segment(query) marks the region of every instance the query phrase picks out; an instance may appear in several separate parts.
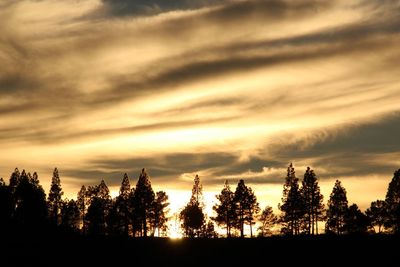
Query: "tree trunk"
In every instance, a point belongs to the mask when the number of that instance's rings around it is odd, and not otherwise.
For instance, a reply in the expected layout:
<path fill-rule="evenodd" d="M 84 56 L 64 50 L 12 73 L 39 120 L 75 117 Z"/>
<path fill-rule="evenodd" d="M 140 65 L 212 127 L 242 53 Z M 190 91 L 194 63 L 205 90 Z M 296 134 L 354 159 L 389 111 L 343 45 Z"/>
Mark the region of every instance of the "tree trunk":
<path fill-rule="evenodd" d="M 243 215 L 241 215 L 240 218 L 240 232 L 242 239 L 244 236 L 244 224 Z"/>
<path fill-rule="evenodd" d="M 252 232 L 252 221 L 250 221 L 250 231 L 251 239 L 253 237 Z"/>

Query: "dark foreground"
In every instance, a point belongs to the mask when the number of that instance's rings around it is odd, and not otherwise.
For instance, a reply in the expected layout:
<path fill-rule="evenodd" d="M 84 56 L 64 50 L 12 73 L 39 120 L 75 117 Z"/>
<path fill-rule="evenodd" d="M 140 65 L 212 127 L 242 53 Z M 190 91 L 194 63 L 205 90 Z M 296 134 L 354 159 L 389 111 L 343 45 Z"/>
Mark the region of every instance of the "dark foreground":
<path fill-rule="evenodd" d="M 342 236 L 292 237 L 294 238 L 280 237 L 245 239 L 181 239 L 175 240 L 164 238 L 135 239 L 52 235 L 46 236 L 27 237 L 25 236 L 1 237 L 0 266 L 148 266 L 191 266 L 195 265 L 214 266 L 218 265 L 225 266 L 248 266 L 252 265 L 261 266 L 291 265 L 302 266 L 345 266 L 352 263 L 358 266 L 364 264 L 382 266 L 400 266 L 400 238 L 396 236 Z"/>

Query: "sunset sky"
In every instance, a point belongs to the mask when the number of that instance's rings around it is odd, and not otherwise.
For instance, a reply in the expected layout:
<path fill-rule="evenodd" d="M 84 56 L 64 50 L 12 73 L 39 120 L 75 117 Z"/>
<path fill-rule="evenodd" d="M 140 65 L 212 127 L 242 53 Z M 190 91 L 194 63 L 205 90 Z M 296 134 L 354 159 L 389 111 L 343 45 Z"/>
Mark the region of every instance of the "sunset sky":
<path fill-rule="evenodd" d="M 308 165 L 316 171 L 326 201 L 336 179 L 340 179 L 348 192 L 349 203 L 355 202 L 364 210 L 371 201 L 384 198 L 389 181 L 400 164 L 400 0 L 321 1 L 315 0 L 91 0 L 0 0 L 0 176 L 7 180 L 15 167 L 37 173 L 47 193 L 54 167 L 58 167 L 65 196 L 74 199 L 81 185 L 94 185 L 104 179 L 115 196 L 123 176 L 127 172 L 134 186 L 142 168 L 147 167 L 154 190 L 166 190 L 170 195 L 172 211 L 181 207 L 188 201 L 195 174 L 199 174 L 204 187 L 207 210 L 211 209 L 215 194 L 221 190 L 225 179 L 229 180 L 233 191 L 240 178 L 254 189 L 262 207 L 268 204 L 277 209 L 288 164 L 293 162 L 300 180 Z"/>

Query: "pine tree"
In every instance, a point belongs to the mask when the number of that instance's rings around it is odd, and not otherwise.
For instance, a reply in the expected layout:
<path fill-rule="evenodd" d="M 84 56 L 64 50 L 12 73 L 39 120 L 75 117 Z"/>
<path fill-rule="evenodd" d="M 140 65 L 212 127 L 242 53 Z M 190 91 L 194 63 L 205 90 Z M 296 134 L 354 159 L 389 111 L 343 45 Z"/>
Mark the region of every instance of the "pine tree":
<path fill-rule="evenodd" d="M 51 221 L 57 226 L 60 222 L 60 217 L 62 198 L 63 193 L 62 190 L 59 175 L 58 170 L 56 167 L 53 172 L 53 177 L 52 177 L 50 189 L 48 197 L 49 215 Z M 32 180 L 34 184 L 37 176 L 35 172 Z"/>
<path fill-rule="evenodd" d="M 9 184 L 10 190 L 14 193 L 16 188 L 18 185 L 20 181 L 20 176 L 21 176 L 19 171 L 18 168 L 15 168 L 14 172 L 11 175 L 9 180 Z"/>
<path fill-rule="evenodd" d="M 10 187 L 6 185 L 3 179 L 4 178 L 0 178 L 0 234 L 1 236 L 3 231 L 8 231 L 10 226 L 11 226 L 12 221 L 13 209 L 13 204 L 12 193 Z"/>
<path fill-rule="evenodd" d="M 160 232 L 164 233 L 165 234 L 168 228 L 167 223 L 168 219 L 167 214 L 168 211 L 167 208 L 169 205 L 168 200 L 168 196 L 164 191 L 160 191 L 156 193 L 156 196 L 151 209 L 150 218 L 150 222 L 152 226 L 152 235 L 154 236 L 157 230 L 157 236 L 160 236 Z"/>
<path fill-rule="evenodd" d="M 385 202 L 386 200 L 386 204 L 388 216 L 386 223 L 385 221 L 385 226 L 389 229 L 390 229 L 395 233 L 400 233 L 400 169 L 396 171 L 395 171 L 392 179 L 390 183 L 389 184 L 387 192 Z"/>
<path fill-rule="evenodd" d="M 344 218 L 344 230 L 349 234 L 363 234 L 367 232 L 370 225 L 370 223 L 368 217 L 363 213 L 360 210 L 356 204 L 352 204 L 347 210 L 346 214 Z"/>
<path fill-rule="evenodd" d="M 331 233 L 335 233 L 338 235 L 342 234 L 345 230 L 345 217 L 347 213 L 348 209 L 348 203 L 346 191 L 339 180 L 336 181 L 328 202 L 327 219 L 325 227 L 326 228 L 326 232 Z"/>
<path fill-rule="evenodd" d="M 77 203 L 76 203 L 80 212 L 81 222 L 81 228 L 83 233 L 86 233 L 86 226 L 85 219 L 88 202 L 87 191 L 85 186 L 83 184 L 80 190 L 77 195 Z"/>
<path fill-rule="evenodd" d="M 44 227 L 47 219 L 47 213 L 46 196 L 42 187 L 39 183 L 38 178 L 36 183 L 32 183 L 32 180 L 27 173 L 23 170 L 20 177 L 17 187 L 15 189 L 14 196 L 15 204 L 16 202 L 14 217 L 17 224 L 25 228 L 35 229 L 37 230 Z"/>
<path fill-rule="evenodd" d="M 323 199 L 323 195 L 321 194 L 316 175 L 313 170 L 307 167 L 302 183 L 302 187 L 300 190 L 301 195 L 304 209 L 303 226 L 305 233 L 314 235 L 316 232 L 318 235 L 318 222 L 321 218 L 323 213 L 324 208 Z"/>
<path fill-rule="evenodd" d="M 126 236 L 130 235 L 129 234 L 130 214 L 130 203 L 129 199 L 131 191 L 129 178 L 128 177 L 127 173 L 125 173 L 122 181 L 121 184 L 119 192 L 119 196 L 116 198 L 113 209 L 114 209 L 116 213 L 115 220 L 116 227 L 118 228 L 117 232 Z"/>
<path fill-rule="evenodd" d="M 229 184 L 227 179 L 224 185 L 224 187 L 219 195 L 215 195 L 220 204 L 215 204 L 212 209 L 216 212 L 217 216 L 212 218 L 220 227 L 225 225 L 226 229 L 226 236 L 231 238 L 231 229 L 234 225 L 237 220 L 236 207 L 235 199 L 234 198 L 234 194 L 231 190 Z"/>
<path fill-rule="evenodd" d="M 189 203 L 185 207 L 180 213 L 180 219 L 182 223 L 182 227 L 184 230 L 186 236 L 191 237 L 200 237 L 202 228 L 205 222 L 205 216 L 203 211 L 202 200 L 202 186 L 200 182 L 200 178 L 197 174 L 194 180 L 194 184 L 192 190 L 192 194 Z"/>
<path fill-rule="evenodd" d="M 260 209 L 256 197 L 251 188 L 246 186 L 243 179 L 241 179 L 238 184 L 234 196 L 234 201 L 236 204 L 238 219 L 237 227 L 239 228 L 241 237 L 244 237 L 244 224 L 247 222 L 250 226 L 250 234 L 252 238 L 252 227 L 254 219 L 254 215 L 258 213 Z"/>
<path fill-rule="evenodd" d="M 149 216 L 151 209 L 155 196 L 154 192 L 151 186 L 150 178 L 145 169 L 143 168 L 138 180 L 135 191 L 134 196 L 134 210 L 135 214 L 140 226 L 140 236 L 147 237 Z"/>
<path fill-rule="evenodd" d="M 68 200 L 66 199 L 63 203 L 61 209 L 61 226 L 68 229 L 72 229 L 75 230 L 79 228 L 80 220 L 81 217 L 79 208 L 76 201 L 72 199 L 73 200 Z"/>
<path fill-rule="evenodd" d="M 369 207 L 366 211 L 366 215 L 368 216 L 372 226 L 373 226 L 375 231 L 375 227 L 378 227 L 378 233 L 382 233 L 384 229 L 384 226 L 387 220 L 388 216 L 386 204 L 386 202 L 382 200 L 377 200 L 372 202 L 371 201 L 370 209 Z"/>
<path fill-rule="evenodd" d="M 273 212 L 273 211 L 272 207 L 268 206 L 266 206 L 259 217 L 259 221 L 261 222 L 261 226 L 257 229 L 260 231 L 260 236 L 262 236 L 263 237 L 272 235 L 272 230 L 271 230 L 275 225 L 276 224 L 278 219 L 276 215 Z"/>
<path fill-rule="evenodd" d="M 300 222 L 304 214 L 304 205 L 302 197 L 299 188 L 298 179 L 295 174 L 295 170 L 292 163 L 290 163 L 288 168 L 284 186 L 282 199 L 282 203 L 278 206 L 282 213 L 280 220 L 283 226 L 281 231 L 285 234 L 294 235 L 300 234 Z"/>
<path fill-rule="evenodd" d="M 192 194 L 190 202 L 196 204 L 197 204 L 202 207 L 203 203 L 202 186 L 200 182 L 200 179 L 198 175 L 196 175 L 194 180 L 194 184 L 192 190 Z"/>
<path fill-rule="evenodd" d="M 204 223 L 201 230 L 200 237 L 205 238 L 216 238 L 218 237 L 218 233 L 215 230 L 214 223 L 211 221 L 207 221 L 209 222 Z"/>
<path fill-rule="evenodd" d="M 109 195 L 109 190 L 103 179 L 99 185 L 94 187 L 90 186 L 87 191 L 87 195 L 89 198 L 89 206 L 85 218 L 88 222 L 88 232 L 93 235 L 102 235 L 107 234 L 107 224 L 109 211 L 112 203 L 110 193 Z"/>

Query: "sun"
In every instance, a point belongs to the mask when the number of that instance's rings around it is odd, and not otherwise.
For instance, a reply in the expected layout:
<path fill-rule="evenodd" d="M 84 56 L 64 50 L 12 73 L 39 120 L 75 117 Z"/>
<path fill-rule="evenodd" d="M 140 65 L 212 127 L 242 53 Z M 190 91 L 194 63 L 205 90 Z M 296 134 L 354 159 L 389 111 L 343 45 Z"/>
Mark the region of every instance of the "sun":
<path fill-rule="evenodd" d="M 173 230 L 175 229 L 171 229 L 169 233 L 169 237 L 172 239 L 179 239 L 183 238 L 182 232 L 181 234 L 179 231 L 177 231 Z"/>

